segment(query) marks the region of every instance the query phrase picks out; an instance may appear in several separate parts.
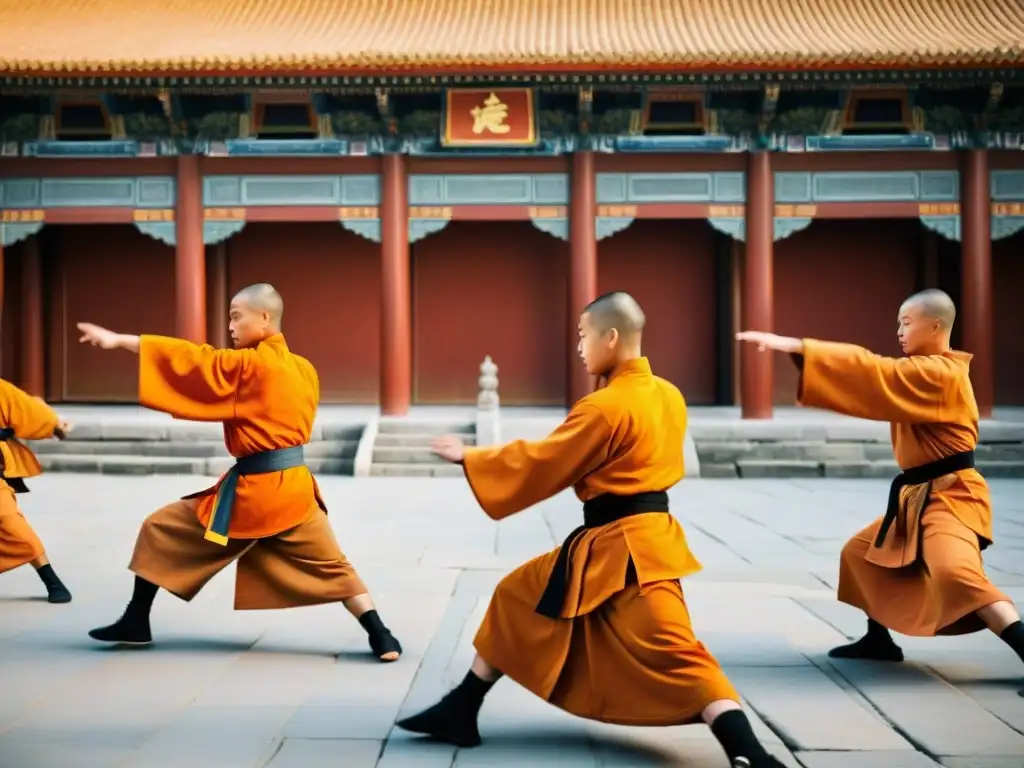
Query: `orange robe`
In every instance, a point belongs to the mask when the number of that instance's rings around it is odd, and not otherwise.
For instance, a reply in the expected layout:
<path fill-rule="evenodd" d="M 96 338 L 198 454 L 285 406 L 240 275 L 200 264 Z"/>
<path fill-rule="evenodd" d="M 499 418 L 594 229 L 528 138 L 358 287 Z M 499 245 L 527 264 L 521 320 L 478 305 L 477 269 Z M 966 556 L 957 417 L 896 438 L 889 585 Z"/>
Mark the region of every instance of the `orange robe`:
<path fill-rule="evenodd" d="M 667 725 L 697 722 L 704 708 L 714 700 L 740 700 L 715 659 L 695 637 L 679 580 L 702 569 L 689 549 L 683 529 L 672 515 L 650 511 L 587 530 L 572 545 L 572 566 L 560 619 L 548 618 L 535 612 L 560 549 L 529 561 L 503 579 L 497 587 L 474 643 L 482 659 L 543 699 L 575 715 L 608 723 L 640 725 Z M 481 507 L 492 519 L 501 520 L 572 486 L 581 502 L 604 494 L 625 495 L 666 490 L 683 478 L 683 443 L 687 416 L 683 397 L 673 385 L 653 375 L 645 357 L 622 364 L 602 389 L 580 400 L 552 435 L 538 442 L 516 441 L 502 447 L 466 450 L 465 473 Z"/>
<path fill-rule="evenodd" d="M 215 574 L 237 558 L 235 605 L 237 609 L 281 608 L 339 601 L 368 591 L 334 540 L 318 488 L 309 468 L 301 467 L 239 477 L 226 547 L 203 538 L 219 484 L 166 506 L 148 517 L 141 528 L 130 566 L 131 571 L 186 600 L 192 599 Z M 319 399 L 319 379 L 312 364 L 290 351 L 282 334 L 276 334 L 249 349 L 219 350 L 177 339 L 142 335 L 139 350 L 139 401 L 144 405 L 182 419 L 223 422 L 226 447 L 234 457 L 305 444 L 309 441 Z"/>
<path fill-rule="evenodd" d="M 1008 597 L 990 583 L 983 570 L 981 550 L 992 542 L 991 501 L 987 483 L 974 468 L 945 475 L 929 484 L 904 487 L 900 495 L 900 515 L 879 547 L 874 546 L 881 518 L 851 538 L 841 553 L 838 599 L 859 609 L 889 629 L 911 636 L 970 633 L 986 628 L 974 611 Z M 799 403 L 859 418 L 890 422 L 895 459 L 902 470 L 918 467 L 977 447 L 979 414 L 969 376 L 970 355 L 956 350 L 941 355 L 885 358 L 857 346 L 805 339 Z"/>
<path fill-rule="evenodd" d="M 7 481 L 21 480 L 40 475 L 42 471 L 40 464 L 31 450 L 20 441 L 51 438 L 59 422 L 57 414 L 41 399 L 29 395 L 10 383 L 0 379 L 0 428 L 13 429 L 14 436 L 0 443 L 0 457 L 2 461 L 0 472 L 0 574 L 33 561 L 44 554 L 44 546 L 18 507 L 14 488 Z"/>

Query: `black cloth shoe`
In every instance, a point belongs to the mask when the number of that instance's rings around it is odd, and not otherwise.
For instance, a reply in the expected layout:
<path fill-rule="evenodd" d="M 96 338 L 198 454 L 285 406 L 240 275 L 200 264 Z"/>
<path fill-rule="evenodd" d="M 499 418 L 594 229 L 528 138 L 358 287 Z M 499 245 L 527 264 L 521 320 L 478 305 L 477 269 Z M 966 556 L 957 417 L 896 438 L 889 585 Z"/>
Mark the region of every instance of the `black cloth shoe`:
<path fill-rule="evenodd" d="M 400 643 L 389 630 L 385 629 L 383 632 L 371 634 L 368 637 L 371 650 L 378 658 L 382 662 L 387 663 L 397 661 L 400 657 L 403 651 L 402 647 Z"/>
<path fill-rule="evenodd" d="M 482 743 L 478 729 L 476 713 L 468 710 L 458 702 L 457 689 L 448 694 L 437 704 L 415 715 L 398 721 L 396 725 L 404 730 L 428 736 L 435 740 L 466 748 L 478 746 Z"/>
<path fill-rule="evenodd" d="M 55 604 L 62 604 L 71 602 L 73 596 L 54 571 L 51 564 L 49 563 L 37 569 L 37 573 L 47 590 L 48 596 L 48 602 Z"/>
<path fill-rule="evenodd" d="M 92 639 L 103 642 L 130 645 L 147 645 L 152 643 L 152 635 L 148 617 L 139 617 L 126 612 L 118 621 L 111 625 L 90 630 L 88 634 Z"/>
<path fill-rule="evenodd" d="M 891 662 L 904 662 L 904 655 L 902 649 L 894 642 L 887 628 L 868 618 L 868 631 L 862 638 L 850 644 L 837 647 L 830 650 L 827 655 L 832 658 L 869 660 Z"/>

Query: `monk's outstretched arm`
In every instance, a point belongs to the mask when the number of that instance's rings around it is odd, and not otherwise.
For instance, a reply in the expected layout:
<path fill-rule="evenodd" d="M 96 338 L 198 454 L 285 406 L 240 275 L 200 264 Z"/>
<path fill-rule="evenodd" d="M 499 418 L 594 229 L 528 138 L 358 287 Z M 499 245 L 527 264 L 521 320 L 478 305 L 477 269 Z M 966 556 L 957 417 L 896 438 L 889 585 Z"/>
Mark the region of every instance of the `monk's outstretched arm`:
<path fill-rule="evenodd" d="M 959 374 L 955 363 L 939 356 L 898 358 L 882 357 L 856 345 L 803 339 L 803 354 L 793 356 L 801 370 L 798 399 L 802 405 L 820 408 L 859 418 L 881 421 L 905 423 L 930 423 L 943 421 Z"/>
<path fill-rule="evenodd" d="M 481 507 L 492 519 L 499 520 L 523 510 L 569 487 L 600 465 L 606 459 L 611 446 L 612 430 L 605 416 L 593 405 L 583 403 L 575 406 L 562 424 L 547 437 L 539 441 L 518 440 L 499 447 L 466 449 L 463 462 L 466 476 Z"/>
<path fill-rule="evenodd" d="M 52 437 L 60 424 L 60 420 L 55 411 L 41 399 L 30 395 L 7 381 L 0 380 L 0 428 L 11 428 L 16 438 L 23 440 L 38 440 Z"/>
<path fill-rule="evenodd" d="M 252 367 L 254 353 L 250 350 L 218 350 L 208 345 L 197 345 L 184 340 L 160 336 L 145 335 L 138 337 L 139 369 L 139 403 L 149 408 L 168 413 L 177 418 L 198 421 L 224 421 L 235 417 L 237 388 Z"/>

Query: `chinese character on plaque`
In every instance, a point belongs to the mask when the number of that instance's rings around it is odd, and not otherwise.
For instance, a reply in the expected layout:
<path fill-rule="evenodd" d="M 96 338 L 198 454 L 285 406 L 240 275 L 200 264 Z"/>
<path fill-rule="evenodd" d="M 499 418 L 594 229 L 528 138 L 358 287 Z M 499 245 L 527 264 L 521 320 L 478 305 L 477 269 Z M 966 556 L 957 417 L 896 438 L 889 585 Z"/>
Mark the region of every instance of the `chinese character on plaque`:
<path fill-rule="evenodd" d="M 445 95 L 445 109 L 442 142 L 444 146 L 454 147 L 491 146 L 532 146 L 537 144 L 536 120 L 534 92 L 531 88 L 495 88 L 491 89 L 449 89 Z"/>

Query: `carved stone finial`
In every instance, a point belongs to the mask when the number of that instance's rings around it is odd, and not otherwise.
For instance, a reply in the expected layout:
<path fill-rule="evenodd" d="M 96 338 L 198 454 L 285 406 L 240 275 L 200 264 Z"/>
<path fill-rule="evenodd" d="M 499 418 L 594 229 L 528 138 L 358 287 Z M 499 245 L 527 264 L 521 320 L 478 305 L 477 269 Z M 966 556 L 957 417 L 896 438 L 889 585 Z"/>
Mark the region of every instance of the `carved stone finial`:
<path fill-rule="evenodd" d="M 498 387 L 498 368 L 490 356 L 486 356 L 480 367 L 480 376 L 478 380 L 480 388 L 478 398 L 478 409 L 484 409 L 489 410 L 497 408 L 499 404 Z"/>

